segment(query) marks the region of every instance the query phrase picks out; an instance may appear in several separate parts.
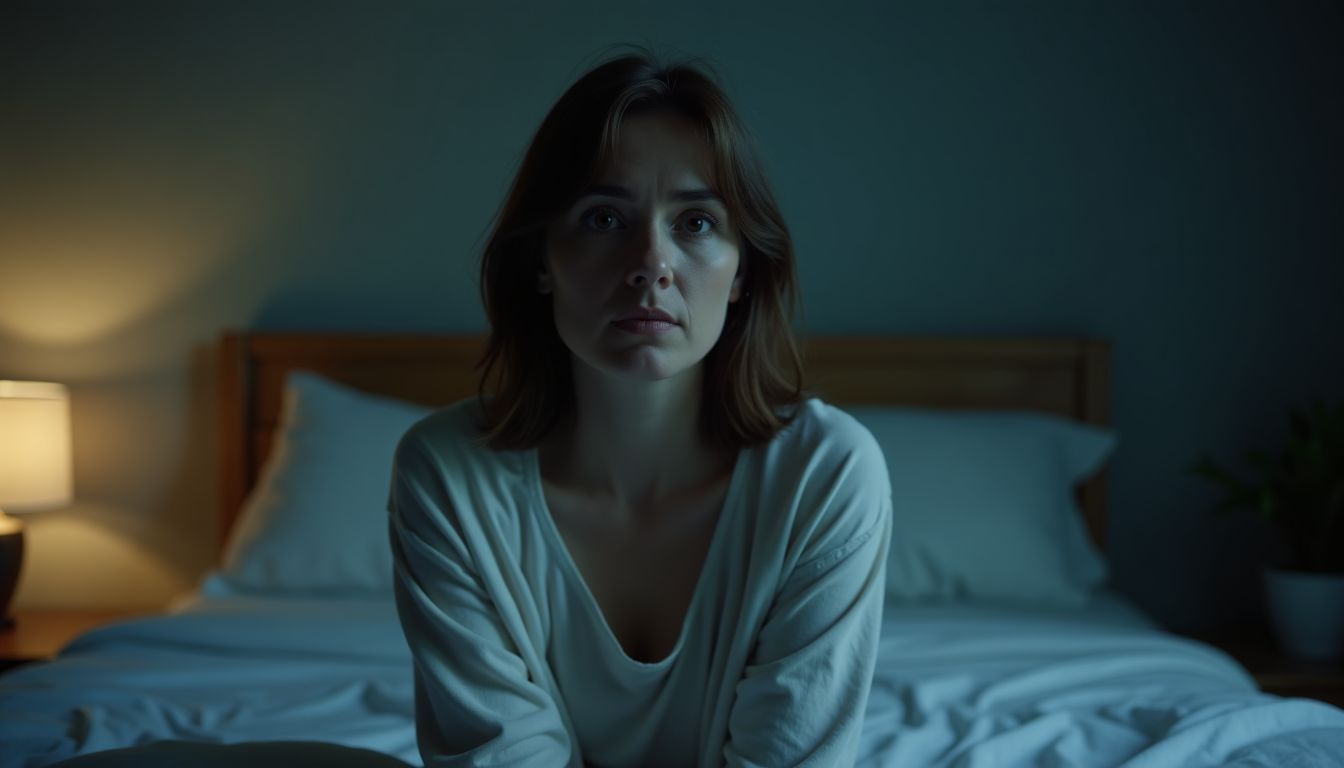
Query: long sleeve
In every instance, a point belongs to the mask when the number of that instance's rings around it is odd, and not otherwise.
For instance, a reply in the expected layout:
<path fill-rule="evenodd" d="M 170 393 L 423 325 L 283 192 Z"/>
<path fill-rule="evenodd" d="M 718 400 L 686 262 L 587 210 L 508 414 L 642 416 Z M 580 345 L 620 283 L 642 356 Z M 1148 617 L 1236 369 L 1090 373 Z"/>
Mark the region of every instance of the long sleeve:
<path fill-rule="evenodd" d="M 545 677 L 536 654 L 520 647 L 521 623 L 517 609 L 493 598 L 489 580 L 502 577 L 497 564 L 474 544 L 480 523 L 468 509 L 456 509 L 450 476 L 442 469 L 446 462 L 423 445 L 412 432 L 400 444 L 394 465 L 389 505 L 396 605 L 414 661 L 417 737 L 426 768 L 469 766 L 536 766 L 546 768 L 577 764 L 577 753 L 559 705 L 537 679 Z"/>
<path fill-rule="evenodd" d="M 750 660 L 736 686 L 734 703 L 728 721 L 729 738 L 723 752 L 727 766 L 846 766 L 853 765 L 877 653 L 883 601 L 885 563 L 891 529 L 890 488 L 883 456 L 866 432 L 853 451 L 827 478 L 813 478 L 812 487 L 799 493 L 804 503 L 819 507 L 808 519 L 815 521 L 782 583 L 766 616 Z"/>

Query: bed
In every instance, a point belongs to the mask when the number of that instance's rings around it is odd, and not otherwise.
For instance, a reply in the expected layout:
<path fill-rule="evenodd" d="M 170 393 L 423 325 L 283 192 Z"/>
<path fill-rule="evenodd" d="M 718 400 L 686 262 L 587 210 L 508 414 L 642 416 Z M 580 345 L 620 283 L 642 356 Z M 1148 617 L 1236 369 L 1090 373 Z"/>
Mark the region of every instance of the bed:
<path fill-rule="evenodd" d="M 1106 585 L 1104 549 L 1107 518 L 1104 465 L 1117 440 L 1109 428 L 1109 349 L 1092 339 L 813 338 L 807 342 L 808 388 L 852 413 L 877 436 L 891 467 L 895 515 L 880 652 L 860 744 L 860 766 L 1344 766 L 1344 712 L 1323 703 L 1264 695 L 1237 664 L 1216 649 L 1167 633 Z M 189 601 L 162 615 L 109 625 L 79 637 L 54 661 L 0 675 L 0 767 L 48 765 L 73 756 L 167 741 L 224 744 L 322 742 L 369 750 L 419 765 L 413 723 L 410 659 L 392 605 L 383 506 L 391 447 L 404 429 L 433 408 L 474 394 L 481 337 L 436 335 L 227 333 L 218 344 L 219 564 Z"/>

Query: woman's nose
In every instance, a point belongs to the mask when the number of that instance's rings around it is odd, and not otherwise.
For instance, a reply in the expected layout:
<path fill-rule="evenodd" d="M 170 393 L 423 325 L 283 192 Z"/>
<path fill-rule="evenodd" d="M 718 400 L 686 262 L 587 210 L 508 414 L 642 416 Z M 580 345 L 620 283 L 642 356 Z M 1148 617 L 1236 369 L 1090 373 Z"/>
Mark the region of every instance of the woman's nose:
<path fill-rule="evenodd" d="M 672 281 L 672 273 L 660 235 L 657 231 L 648 231 L 643 238 L 638 238 L 632 245 L 631 261 L 625 279 L 627 285 L 637 288 L 653 285 L 659 288 L 668 288 Z"/>

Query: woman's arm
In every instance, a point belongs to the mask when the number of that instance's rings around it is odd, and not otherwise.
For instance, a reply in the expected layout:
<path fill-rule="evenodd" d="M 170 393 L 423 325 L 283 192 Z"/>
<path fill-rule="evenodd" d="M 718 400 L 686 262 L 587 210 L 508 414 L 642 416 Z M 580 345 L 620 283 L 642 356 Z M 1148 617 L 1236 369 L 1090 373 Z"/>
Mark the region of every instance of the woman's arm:
<path fill-rule="evenodd" d="M 401 441 L 394 466 L 389 506 L 396 604 L 414 660 L 417 737 L 426 768 L 457 766 L 536 766 L 543 768 L 571 765 L 574 751 L 563 718 L 550 694 L 536 683 L 501 614 L 517 616 L 492 598 L 464 532 L 464 522 L 451 502 L 445 474 L 429 451 L 412 436 Z"/>
<path fill-rule="evenodd" d="M 825 499 L 816 519 L 820 522 L 801 558 L 784 579 L 758 636 L 753 656 L 736 688 L 736 698 L 729 719 L 729 740 L 723 751 L 728 766 L 850 766 L 854 760 L 876 658 L 883 602 L 885 564 L 891 530 L 891 502 L 885 460 L 870 436 L 849 455 L 823 493 L 805 495 Z"/>

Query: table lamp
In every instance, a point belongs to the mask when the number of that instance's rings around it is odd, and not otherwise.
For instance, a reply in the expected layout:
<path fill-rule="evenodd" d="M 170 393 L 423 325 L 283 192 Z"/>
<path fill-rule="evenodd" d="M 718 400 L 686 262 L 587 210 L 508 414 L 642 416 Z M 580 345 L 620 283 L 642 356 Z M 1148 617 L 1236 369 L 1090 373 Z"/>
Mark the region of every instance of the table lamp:
<path fill-rule="evenodd" d="M 68 505 L 72 498 L 71 447 L 68 391 L 64 385 L 53 383 L 0 380 L 0 629 L 14 623 L 9 614 L 9 604 L 18 582 L 23 556 L 23 522 L 7 513 L 24 513 Z"/>

